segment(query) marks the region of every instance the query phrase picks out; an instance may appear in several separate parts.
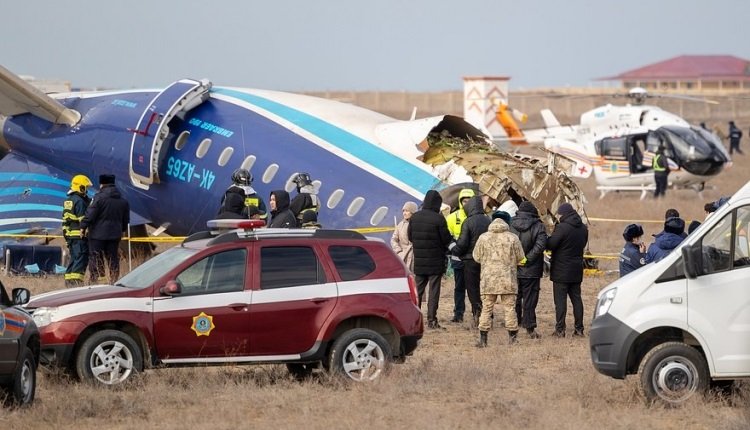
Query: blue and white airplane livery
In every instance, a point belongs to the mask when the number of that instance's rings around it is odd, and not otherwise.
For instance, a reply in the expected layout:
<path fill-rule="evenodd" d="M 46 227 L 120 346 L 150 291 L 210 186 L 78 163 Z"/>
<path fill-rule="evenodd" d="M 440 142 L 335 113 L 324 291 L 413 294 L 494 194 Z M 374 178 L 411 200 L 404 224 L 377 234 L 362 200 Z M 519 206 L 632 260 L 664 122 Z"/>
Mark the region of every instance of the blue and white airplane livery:
<path fill-rule="evenodd" d="M 166 233 L 182 236 L 205 229 L 206 221 L 215 217 L 222 195 L 230 183 L 231 172 L 240 166 L 251 170 L 255 179 L 252 186 L 267 200 L 272 189 L 294 190 L 291 178 L 298 172 L 308 172 L 315 181 L 321 201 L 320 222 L 327 228 L 391 227 L 405 200 L 420 201 L 428 189 L 442 189 L 446 184 L 470 181 L 462 169 L 449 166 L 429 167 L 417 159 L 422 154 L 418 147 L 430 133 L 446 130 L 453 136 L 485 137 L 481 132 L 460 118 L 447 115 L 403 122 L 350 104 L 295 94 L 251 89 L 216 87 L 206 80 L 181 79 L 164 89 L 69 93 L 48 96 L 0 66 L 0 148 L 5 154 L 0 163 L 0 233 L 22 233 L 34 228 L 59 229 L 63 203 L 72 175 L 85 174 L 95 181 L 101 173 L 116 174 L 118 187 L 131 204 L 131 223 L 166 227 Z"/>

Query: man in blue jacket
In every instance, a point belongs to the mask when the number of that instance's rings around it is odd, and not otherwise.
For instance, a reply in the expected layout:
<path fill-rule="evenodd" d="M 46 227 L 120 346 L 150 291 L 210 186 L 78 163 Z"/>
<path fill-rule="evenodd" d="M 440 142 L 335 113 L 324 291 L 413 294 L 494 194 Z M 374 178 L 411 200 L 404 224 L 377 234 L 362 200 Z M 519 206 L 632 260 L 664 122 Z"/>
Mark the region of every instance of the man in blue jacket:
<path fill-rule="evenodd" d="M 664 224 L 664 231 L 658 234 L 654 235 L 655 241 L 649 247 L 646 256 L 646 263 L 657 262 L 665 257 L 684 240 L 685 236 L 684 234 L 685 224 L 681 218 L 675 217 L 669 217 Z"/>

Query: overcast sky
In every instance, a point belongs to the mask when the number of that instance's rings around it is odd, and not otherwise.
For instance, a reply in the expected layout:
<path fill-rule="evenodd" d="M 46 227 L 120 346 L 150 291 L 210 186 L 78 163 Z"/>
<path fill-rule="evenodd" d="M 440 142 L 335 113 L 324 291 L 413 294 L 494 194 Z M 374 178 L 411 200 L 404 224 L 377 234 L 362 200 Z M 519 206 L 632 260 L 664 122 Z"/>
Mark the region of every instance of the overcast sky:
<path fill-rule="evenodd" d="M 513 0 L 270 0 L 264 1 L 242 0 L 69 0 L 63 1 L 15 0 L 2 2 L 2 65 L 18 74 L 69 80 L 77 87 L 160 87 L 182 78 L 209 78 L 214 84 L 293 91 L 320 90 L 380 90 L 437 91 L 462 89 L 462 76 L 501 75 L 511 76 L 511 89 L 563 86 L 602 86 L 593 80 L 684 54 L 733 55 L 750 60 L 750 0 L 693 1 L 689 0 Z"/>

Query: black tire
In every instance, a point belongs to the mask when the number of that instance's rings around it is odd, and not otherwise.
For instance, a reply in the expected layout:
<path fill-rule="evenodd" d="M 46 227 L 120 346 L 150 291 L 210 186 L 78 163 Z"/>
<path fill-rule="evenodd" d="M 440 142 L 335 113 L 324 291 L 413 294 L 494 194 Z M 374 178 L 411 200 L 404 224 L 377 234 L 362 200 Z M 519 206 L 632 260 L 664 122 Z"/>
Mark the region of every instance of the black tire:
<path fill-rule="evenodd" d="M 710 378 L 706 361 L 699 350 L 680 342 L 666 342 L 656 346 L 645 355 L 640 364 L 638 372 L 640 376 L 641 388 L 646 399 L 652 402 L 659 401 L 668 406 L 678 406 L 697 394 L 701 395 L 705 394 L 709 386 Z"/>
<path fill-rule="evenodd" d="M 286 366 L 289 372 L 295 379 L 299 380 L 303 380 L 311 376 L 314 370 L 320 366 L 316 363 L 287 363 Z"/>
<path fill-rule="evenodd" d="M 332 374 L 337 375 L 359 382 L 376 380 L 387 371 L 392 360 L 392 353 L 390 345 L 380 334 L 370 329 L 356 328 L 344 332 L 334 343 L 330 351 L 329 370 Z"/>
<path fill-rule="evenodd" d="M 75 359 L 76 373 L 82 381 L 98 384 L 113 385 L 124 383 L 135 374 L 143 370 L 142 351 L 130 335 L 118 330 L 103 330 L 94 333 L 84 341 L 78 351 Z"/>
<path fill-rule="evenodd" d="M 37 367 L 33 352 L 28 347 L 24 346 L 19 364 L 14 372 L 12 380 L 7 388 L 8 394 L 8 404 L 16 406 L 25 406 L 30 404 L 34 401 L 36 386 L 36 369 Z"/>

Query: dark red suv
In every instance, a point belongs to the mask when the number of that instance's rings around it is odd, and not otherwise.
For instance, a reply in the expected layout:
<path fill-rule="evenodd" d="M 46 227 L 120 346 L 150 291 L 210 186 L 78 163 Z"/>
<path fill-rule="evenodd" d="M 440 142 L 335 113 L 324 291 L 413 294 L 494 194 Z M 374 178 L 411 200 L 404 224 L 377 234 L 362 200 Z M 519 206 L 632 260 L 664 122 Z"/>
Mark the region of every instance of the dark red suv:
<path fill-rule="evenodd" d="M 416 305 L 415 283 L 402 262 L 383 241 L 367 238 L 356 232 L 335 230 L 239 229 L 219 234 L 207 232 L 197 234 L 146 262 L 112 285 L 96 286 L 52 292 L 34 297 L 28 305 L 41 332 L 42 363 L 64 366 L 84 379 L 113 385 L 125 381 L 134 373 L 155 365 L 185 365 L 231 363 L 285 363 L 294 375 L 305 376 L 319 366 L 357 380 L 373 380 L 379 377 L 392 360 L 401 361 L 413 352 L 423 332 L 422 314 Z"/>

